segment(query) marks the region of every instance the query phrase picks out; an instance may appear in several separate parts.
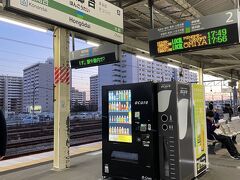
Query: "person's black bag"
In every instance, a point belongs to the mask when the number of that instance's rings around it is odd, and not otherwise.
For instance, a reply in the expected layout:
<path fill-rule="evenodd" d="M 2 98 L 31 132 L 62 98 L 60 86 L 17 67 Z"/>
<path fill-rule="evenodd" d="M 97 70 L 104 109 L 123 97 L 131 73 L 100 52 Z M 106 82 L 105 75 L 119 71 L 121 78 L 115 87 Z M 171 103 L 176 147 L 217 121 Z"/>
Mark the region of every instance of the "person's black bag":
<path fill-rule="evenodd" d="M 2 111 L 0 109 L 0 160 L 1 158 L 1 157 L 5 156 L 6 152 L 7 139 L 7 135 L 6 122 L 5 118 Z"/>

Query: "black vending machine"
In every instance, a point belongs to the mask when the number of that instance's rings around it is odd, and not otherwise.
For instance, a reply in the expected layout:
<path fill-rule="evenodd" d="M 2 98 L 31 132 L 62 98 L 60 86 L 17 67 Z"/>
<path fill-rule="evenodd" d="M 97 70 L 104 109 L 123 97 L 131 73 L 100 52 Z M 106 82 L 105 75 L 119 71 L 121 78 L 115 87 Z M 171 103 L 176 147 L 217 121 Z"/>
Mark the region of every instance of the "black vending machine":
<path fill-rule="evenodd" d="M 102 173 L 105 178 L 111 177 L 116 178 L 142 180 L 158 180 L 159 169 L 158 166 L 158 144 L 157 140 L 158 136 L 157 131 L 157 100 L 156 95 L 157 85 L 148 81 L 147 83 L 128 84 L 122 85 L 104 86 L 102 89 L 102 106 L 103 134 L 102 133 L 103 142 Z"/>
<path fill-rule="evenodd" d="M 177 82 L 167 82 L 163 83 L 158 83 L 158 115 L 159 152 L 159 164 L 160 180 L 191 180 L 194 176 L 194 149 L 193 130 L 194 126 L 191 117 L 191 85 Z"/>

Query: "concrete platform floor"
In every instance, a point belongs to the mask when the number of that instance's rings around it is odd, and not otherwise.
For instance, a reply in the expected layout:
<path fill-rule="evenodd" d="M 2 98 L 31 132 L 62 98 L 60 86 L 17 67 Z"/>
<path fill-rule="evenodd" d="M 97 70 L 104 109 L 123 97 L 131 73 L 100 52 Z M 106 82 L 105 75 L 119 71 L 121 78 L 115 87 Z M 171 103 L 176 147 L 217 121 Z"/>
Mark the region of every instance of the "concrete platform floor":
<path fill-rule="evenodd" d="M 73 149 L 73 154 L 74 158 L 71 158 L 71 168 L 64 171 L 58 172 L 52 170 L 52 158 L 47 156 L 53 156 L 46 153 L 47 158 L 44 156 L 46 160 L 44 161 L 37 160 L 39 164 L 27 167 L 21 166 L 16 166 L 16 160 L 12 160 L 14 161 L 9 163 L 10 168 L 14 163 L 13 169 L 9 168 L 7 161 L 5 165 L 0 163 L 0 180 L 102 180 L 101 173 L 101 151 L 96 151 L 102 148 L 98 143 L 95 144 L 87 145 L 79 148 L 75 147 Z M 235 160 L 231 159 L 226 149 L 219 149 L 216 155 L 209 155 L 210 168 L 208 172 L 198 179 L 201 180 L 240 180 L 240 160 Z M 240 130 L 240 119 L 236 118 L 234 122 L 236 129 Z M 236 141 L 240 144 L 240 134 Z M 41 154 L 36 156 L 41 157 L 41 160 L 44 159 Z M 6 172 L 1 172 L 1 169 L 4 169 L 5 167 Z M 240 153 L 240 145 L 237 146 Z M 95 148 L 95 152 L 87 153 L 89 151 L 94 151 Z M 86 154 L 78 155 L 80 152 Z M 27 161 L 24 158 L 20 161 Z M 24 162 L 24 164 L 29 164 L 28 162 Z"/>
<path fill-rule="evenodd" d="M 101 150 L 96 152 L 89 153 L 82 155 L 78 156 L 71 159 L 71 168 L 64 171 L 58 172 L 51 170 L 52 166 L 52 163 L 44 164 L 17 170 L 13 170 L 9 172 L 0 173 L 0 180 L 60 180 L 101 180 Z M 233 160 L 228 157 L 228 155 L 218 154 L 216 155 L 210 155 L 210 169 L 206 174 L 199 178 L 199 180 L 240 180 L 240 160 Z M 227 153 L 224 149 L 223 152 Z"/>

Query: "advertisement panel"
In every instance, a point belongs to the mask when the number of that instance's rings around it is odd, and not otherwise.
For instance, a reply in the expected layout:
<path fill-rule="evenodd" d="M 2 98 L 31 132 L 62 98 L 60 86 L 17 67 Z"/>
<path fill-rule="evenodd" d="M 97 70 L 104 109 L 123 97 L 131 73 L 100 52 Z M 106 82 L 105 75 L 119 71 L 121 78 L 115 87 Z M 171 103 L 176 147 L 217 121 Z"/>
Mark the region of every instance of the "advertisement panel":
<path fill-rule="evenodd" d="M 207 142 L 206 122 L 205 109 L 204 86 L 203 85 L 193 84 L 192 87 L 192 92 L 193 108 L 193 112 L 194 132 L 194 139 L 195 159 L 195 176 L 197 176 L 203 172 L 208 168 L 208 161 Z"/>
<path fill-rule="evenodd" d="M 53 0 L 8 0 L 6 5 L 6 9 L 11 11 L 24 14 L 40 20 L 70 29 L 81 32 L 89 33 L 118 43 L 123 43 L 123 10 L 120 8 L 104 0 L 57 0 L 59 1 Z"/>

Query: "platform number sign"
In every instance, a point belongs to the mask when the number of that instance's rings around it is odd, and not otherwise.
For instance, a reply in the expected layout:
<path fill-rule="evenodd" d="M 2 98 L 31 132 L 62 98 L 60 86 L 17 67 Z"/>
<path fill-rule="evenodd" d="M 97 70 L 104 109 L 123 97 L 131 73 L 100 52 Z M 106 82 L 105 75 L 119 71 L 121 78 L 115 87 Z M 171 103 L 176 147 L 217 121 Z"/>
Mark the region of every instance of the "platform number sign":
<path fill-rule="evenodd" d="M 233 13 L 232 12 L 228 12 L 225 14 L 229 16 L 227 20 L 226 19 L 226 23 L 231 23 L 235 20 L 232 19 L 233 15 Z"/>

